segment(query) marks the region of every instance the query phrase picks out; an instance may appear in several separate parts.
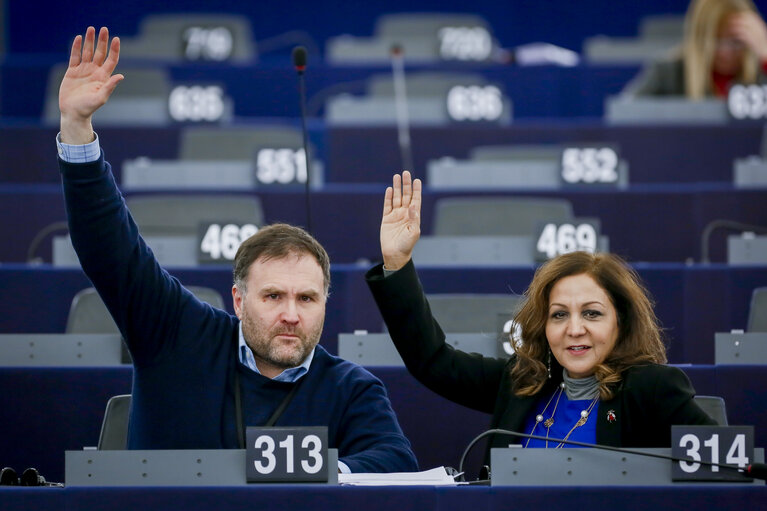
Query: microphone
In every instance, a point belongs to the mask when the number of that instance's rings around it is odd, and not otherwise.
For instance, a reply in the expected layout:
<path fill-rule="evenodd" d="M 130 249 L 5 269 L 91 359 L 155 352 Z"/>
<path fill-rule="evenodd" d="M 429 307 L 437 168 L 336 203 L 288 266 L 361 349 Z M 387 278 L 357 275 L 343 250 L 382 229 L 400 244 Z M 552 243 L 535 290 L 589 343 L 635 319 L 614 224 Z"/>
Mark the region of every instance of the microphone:
<path fill-rule="evenodd" d="M 299 74 L 303 74 L 305 70 L 307 61 L 307 49 L 303 46 L 296 46 L 292 52 L 292 56 L 293 64 Z"/>
<path fill-rule="evenodd" d="M 293 49 L 292 56 L 293 64 L 299 79 L 299 89 L 301 116 L 301 122 L 306 171 L 305 189 L 306 207 L 306 229 L 308 233 L 312 234 L 311 215 L 310 190 L 311 172 L 311 159 L 309 151 L 308 134 L 306 124 L 306 90 L 304 73 L 305 73 L 307 62 L 307 49 L 303 46 L 298 46 Z"/>
<path fill-rule="evenodd" d="M 396 44 L 391 47 L 390 53 L 391 59 L 394 92 L 395 110 L 398 133 L 398 143 L 401 155 L 403 170 L 408 170 L 412 173 L 414 173 L 410 135 L 409 128 L 409 121 L 406 90 L 406 84 L 404 66 L 404 52 L 402 47 Z"/>
<path fill-rule="evenodd" d="M 464 474 L 463 466 L 466 458 L 470 451 L 479 440 L 488 436 L 498 434 L 538 440 L 547 441 L 616 452 L 669 460 L 676 462 L 684 462 L 699 463 L 703 465 L 714 467 L 714 466 L 742 473 L 749 477 L 763 480 L 767 480 L 767 464 L 763 463 L 752 463 L 746 467 L 742 468 L 737 466 L 684 458 L 675 457 L 666 455 L 604 445 L 587 443 L 576 441 L 523 433 L 502 429 L 490 429 L 477 436 L 471 441 L 462 454 L 459 464 L 458 473 Z"/>

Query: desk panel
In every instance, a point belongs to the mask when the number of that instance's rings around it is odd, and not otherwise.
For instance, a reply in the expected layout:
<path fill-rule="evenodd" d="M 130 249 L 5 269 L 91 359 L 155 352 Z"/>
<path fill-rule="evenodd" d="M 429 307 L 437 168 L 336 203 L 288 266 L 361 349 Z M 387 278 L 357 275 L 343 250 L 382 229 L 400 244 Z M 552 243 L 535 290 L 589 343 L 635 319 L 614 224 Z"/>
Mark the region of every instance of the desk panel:
<path fill-rule="evenodd" d="M 256 501 L 259 510 L 311 509 L 315 511 L 349 511 L 363 509 L 371 511 L 409 510 L 460 511 L 467 509 L 487 510 L 496 509 L 536 509 L 543 503 L 550 509 L 591 508 L 598 509 L 612 503 L 627 511 L 653 509 L 661 510 L 708 509 L 734 510 L 758 508 L 767 496 L 765 488 L 704 485 L 685 485 L 668 488 L 649 487 L 645 488 L 551 488 L 509 487 L 499 488 L 479 487 L 388 487 L 372 488 L 299 485 L 255 485 L 247 488 L 117 488 L 17 489 L 7 488 L 0 490 L 0 497 L 7 511 L 25 511 L 29 509 L 75 509 L 83 511 L 106 509 L 117 511 L 184 509 L 190 511 L 225 508 L 232 511 L 251 511 Z"/>
<path fill-rule="evenodd" d="M 767 189 L 736 190 L 731 185 L 715 184 L 651 185 L 636 186 L 624 191 L 598 190 L 499 192 L 488 191 L 467 193 L 426 191 L 423 198 L 422 233 L 431 235 L 436 201 L 444 198 L 460 196 L 483 197 L 547 197 L 568 199 L 572 202 L 575 215 L 581 217 L 597 217 L 601 219 L 601 233 L 609 237 L 611 250 L 633 261 L 678 262 L 700 259 L 700 237 L 706 225 L 714 219 L 725 219 L 759 225 L 767 225 Z M 377 184 L 336 185 L 327 186 L 311 195 L 312 226 L 313 234 L 324 245 L 334 263 L 352 263 L 362 259 L 376 260 L 380 258 L 379 234 L 382 197 L 385 187 Z M 0 245 L 0 262 L 26 262 L 28 248 L 35 235 L 49 224 L 66 219 L 62 193 L 57 185 L 2 185 L 0 189 L 0 218 L 15 220 L 0 222 L 0 238 L 7 241 Z M 302 190 L 262 191 L 251 193 L 260 199 L 267 223 L 286 222 L 297 225 L 306 225 L 306 200 Z M 726 230 L 719 230 L 710 238 L 710 260 L 726 261 Z M 50 242 L 48 237 L 35 253 L 47 261 L 51 261 Z"/>
<path fill-rule="evenodd" d="M 33 465 L 50 481 L 64 481 L 64 451 L 96 445 L 106 402 L 111 395 L 129 393 L 131 388 L 132 367 L 120 368 L 90 368 L 68 369 L 36 368 L 0 368 L 0 422 L 3 426 L 3 440 L 0 444 L 0 458 L 3 464 L 20 470 Z M 438 396 L 421 385 L 403 368 L 370 368 L 384 383 L 405 435 L 409 438 L 422 470 L 440 465 L 458 466 L 461 454 L 470 441 L 489 426 L 490 416 L 452 403 Z M 755 446 L 767 446 L 767 373 L 762 366 L 694 366 L 682 368 L 688 375 L 699 394 L 723 396 L 726 402 L 730 425 L 755 424 Z M 466 464 L 470 473 L 476 473 L 483 453 L 483 445 L 479 444 Z"/>

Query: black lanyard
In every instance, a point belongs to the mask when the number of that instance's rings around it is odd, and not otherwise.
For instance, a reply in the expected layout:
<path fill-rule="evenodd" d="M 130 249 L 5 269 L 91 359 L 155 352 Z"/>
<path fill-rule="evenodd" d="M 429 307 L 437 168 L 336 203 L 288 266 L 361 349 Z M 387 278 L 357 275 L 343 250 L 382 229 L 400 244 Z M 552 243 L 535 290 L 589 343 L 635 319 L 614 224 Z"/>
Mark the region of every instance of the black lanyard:
<path fill-rule="evenodd" d="M 239 372 L 238 368 L 235 364 L 235 372 L 234 391 L 235 409 L 237 432 L 238 441 L 240 449 L 245 449 L 245 428 L 243 418 L 243 411 Z M 269 427 L 273 426 L 283 413 L 296 393 L 302 381 L 305 379 L 306 375 L 303 375 L 293 386 L 289 392 L 272 414 L 263 427 Z"/>

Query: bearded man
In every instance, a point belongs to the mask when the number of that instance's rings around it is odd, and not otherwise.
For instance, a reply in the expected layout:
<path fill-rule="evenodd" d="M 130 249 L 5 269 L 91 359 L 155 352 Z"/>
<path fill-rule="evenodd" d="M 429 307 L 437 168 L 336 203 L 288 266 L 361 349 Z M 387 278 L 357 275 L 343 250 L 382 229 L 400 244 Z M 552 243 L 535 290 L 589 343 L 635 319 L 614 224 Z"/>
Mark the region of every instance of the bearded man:
<path fill-rule="evenodd" d="M 381 472 L 418 470 L 414 455 L 398 424 L 382 383 L 363 368 L 333 356 L 319 346 L 330 284 L 330 261 L 324 248 L 304 230 L 281 223 L 264 228 L 243 243 L 235 258 L 233 294 L 235 316 L 201 302 L 161 267 L 141 236 L 121 196 L 92 127 L 92 114 L 106 102 L 124 75 L 113 74 L 119 58 L 119 41 L 102 28 L 96 41 L 95 28 L 89 27 L 84 38 L 75 37 L 67 71 L 60 86 L 61 131 L 56 141 L 72 241 L 83 268 L 109 309 L 132 354 L 134 370 L 128 449 L 203 449 L 244 448 L 246 426 L 328 426 L 328 446 L 339 450 L 339 470 L 346 472 Z"/>

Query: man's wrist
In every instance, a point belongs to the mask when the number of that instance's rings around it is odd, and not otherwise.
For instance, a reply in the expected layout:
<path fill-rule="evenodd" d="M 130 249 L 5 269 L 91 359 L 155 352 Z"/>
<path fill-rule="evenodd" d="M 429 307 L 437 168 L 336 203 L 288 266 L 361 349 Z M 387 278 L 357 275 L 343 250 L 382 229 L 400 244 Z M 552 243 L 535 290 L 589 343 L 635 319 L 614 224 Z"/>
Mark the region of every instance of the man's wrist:
<path fill-rule="evenodd" d="M 101 153 L 99 140 L 97 135 L 94 131 L 93 136 L 94 138 L 92 142 L 85 144 L 68 144 L 62 141 L 62 133 L 59 133 L 56 138 L 57 148 L 59 157 L 64 161 L 70 163 L 86 163 L 93 162 L 99 159 Z"/>
<path fill-rule="evenodd" d="M 92 142 L 96 139 L 90 119 L 80 120 L 71 120 L 62 115 L 60 124 L 61 130 L 61 142 L 70 145 L 84 145 Z"/>

